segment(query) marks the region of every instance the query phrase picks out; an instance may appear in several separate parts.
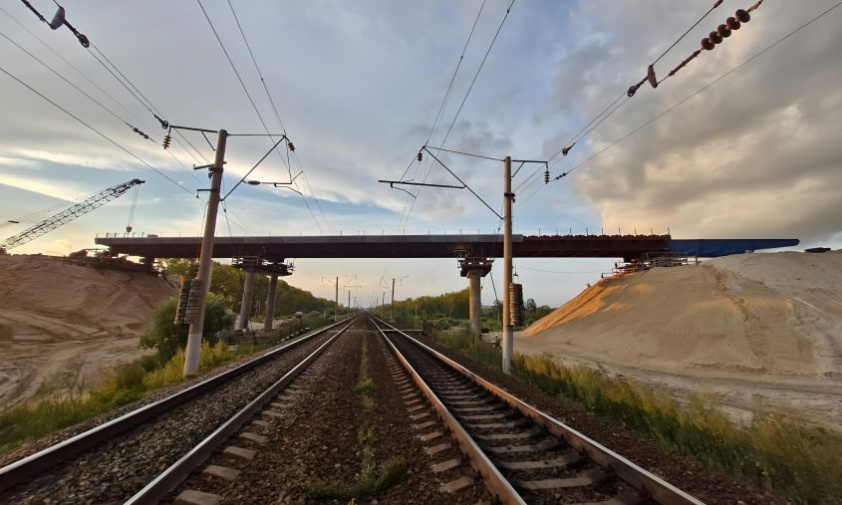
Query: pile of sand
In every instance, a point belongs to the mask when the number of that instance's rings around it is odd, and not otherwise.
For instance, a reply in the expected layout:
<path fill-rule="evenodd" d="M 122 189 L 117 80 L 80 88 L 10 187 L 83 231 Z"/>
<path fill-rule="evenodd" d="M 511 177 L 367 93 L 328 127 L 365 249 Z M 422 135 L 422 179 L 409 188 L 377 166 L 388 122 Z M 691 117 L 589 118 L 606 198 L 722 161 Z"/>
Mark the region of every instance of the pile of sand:
<path fill-rule="evenodd" d="M 176 291 L 166 280 L 143 274 L 94 269 L 68 264 L 59 258 L 17 255 L 0 257 L 0 391 L 0 407 L 14 404 L 41 394 L 76 392 L 96 385 L 101 371 L 120 361 L 125 361 L 139 356 L 138 337 L 145 329 L 158 305 Z"/>
<path fill-rule="evenodd" d="M 746 254 L 714 259 L 695 266 L 664 268 L 603 280 L 526 330 L 516 343 L 516 351 L 529 353 L 548 352 L 573 355 L 598 362 L 683 375 L 694 374 L 739 377 L 765 377 L 824 380 L 842 379 L 842 251 L 819 254 L 797 253 Z"/>

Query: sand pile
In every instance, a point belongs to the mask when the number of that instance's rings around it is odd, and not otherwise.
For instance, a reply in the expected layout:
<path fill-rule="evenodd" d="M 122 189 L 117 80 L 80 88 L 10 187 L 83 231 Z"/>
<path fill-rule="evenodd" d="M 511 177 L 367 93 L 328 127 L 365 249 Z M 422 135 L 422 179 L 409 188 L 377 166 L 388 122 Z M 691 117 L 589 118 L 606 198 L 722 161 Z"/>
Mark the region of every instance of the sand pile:
<path fill-rule="evenodd" d="M 20 256 L 0 256 L 0 382 L 0 406 L 14 404 L 38 394 L 77 391 L 96 385 L 99 372 L 117 362 L 139 357 L 138 339 L 159 304 L 175 292 L 175 288 L 163 280 L 144 274 L 95 269 L 67 264 L 59 258 Z"/>
<path fill-rule="evenodd" d="M 579 357 L 605 363 L 684 375 L 695 374 L 738 377 L 743 376 L 828 380 L 842 380 L 842 251 L 819 254 L 798 253 L 744 254 L 705 261 L 701 265 L 654 269 L 646 272 L 601 281 L 526 330 L 516 343 L 516 351 L 531 353 L 547 351 L 560 354 L 571 353 Z"/>

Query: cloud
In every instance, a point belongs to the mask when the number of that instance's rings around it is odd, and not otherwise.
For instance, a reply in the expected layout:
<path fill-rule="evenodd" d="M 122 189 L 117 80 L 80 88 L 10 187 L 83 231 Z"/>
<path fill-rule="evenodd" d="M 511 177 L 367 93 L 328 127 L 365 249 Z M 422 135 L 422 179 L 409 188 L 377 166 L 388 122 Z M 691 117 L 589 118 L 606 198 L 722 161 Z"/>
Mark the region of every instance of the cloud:
<path fill-rule="evenodd" d="M 842 153 L 838 146 L 838 132 L 842 127 L 842 117 L 827 111 L 840 110 L 842 92 L 835 83 L 842 82 L 842 66 L 828 65 L 842 49 L 842 35 L 829 20 L 798 34 L 577 171 L 573 174 L 576 188 L 599 208 L 605 226 L 672 228 L 673 233 L 682 237 L 786 236 L 805 239 L 837 233 L 840 224 L 833 216 L 842 215 Z M 764 5 L 747 25 L 711 53 L 705 53 L 656 91 L 645 85 L 631 101 L 589 138 L 586 146 L 579 145 L 572 164 L 605 147 L 766 46 L 822 8 L 819 4 L 806 13 L 801 5 L 783 4 L 773 7 Z M 598 24 L 610 24 L 613 37 L 582 44 L 562 61 L 556 85 L 559 102 L 566 91 L 573 98 L 556 108 L 583 118 L 591 117 L 614 98 L 620 83 L 611 90 L 595 89 L 589 84 L 608 69 L 624 69 L 635 46 L 633 34 L 641 34 L 642 21 L 636 15 L 638 6 L 611 4 L 609 19 L 586 14 L 603 6 L 604 2 L 590 2 L 581 6 L 584 17 Z M 666 19 L 658 25 L 671 24 L 676 10 L 665 8 Z M 665 60 L 682 58 L 685 51 L 679 49 Z M 709 24 L 728 13 L 716 12 Z M 571 65 L 583 71 L 569 73 Z M 664 76 L 668 64 L 658 71 Z M 697 45 L 695 34 L 689 38 Z"/>

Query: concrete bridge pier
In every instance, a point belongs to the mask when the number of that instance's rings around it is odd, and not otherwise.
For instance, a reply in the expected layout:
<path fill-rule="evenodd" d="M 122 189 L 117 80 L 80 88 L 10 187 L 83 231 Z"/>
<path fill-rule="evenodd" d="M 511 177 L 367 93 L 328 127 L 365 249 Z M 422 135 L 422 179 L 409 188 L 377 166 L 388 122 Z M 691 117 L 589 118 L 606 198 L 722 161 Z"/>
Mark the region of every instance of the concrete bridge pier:
<path fill-rule="evenodd" d="M 264 331 L 272 330 L 273 324 L 274 310 L 277 292 L 278 275 L 273 273 L 270 277 L 270 281 L 266 305 L 266 314 L 264 324 Z"/>
<path fill-rule="evenodd" d="M 471 327 L 474 332 L 480 334 L 482 329 L 481 323 L 482 317 L 481 290 L 481 278 L 487 275 L 490 271 L 493 260 L 482 258 L 467 258 L 460 261 L 460 275 L 469 279 L 469 303 Z"/>
<path fill-rule="evenodd" d="M 242 330 L 248 327 L 248 322 L 251 310 L 251 303 L 254 290 L 255 270 L 245 270 L 245 279 L 240 314 L 235 329 L 238 330 Z"/>
<path fill-rule="evenodd" d="M 232 266 L 245 272 L 245 278 L 241 310 L 235 328 L 237 330 L 244 330 L 248 325 L 248 320 L 251 310 L 251 302 L 253 297 L 255 274 L 270 275 L 270 281 L 267 298 L 266 311 L 267 316 L 264 322 L 264 330 L 272 330 L 274 309 L 276 300 L 278 277 L 292 275 L 293 266 L 282 262 L 268 261 L 260 257 L 242 257 L 233 259 Z"/>

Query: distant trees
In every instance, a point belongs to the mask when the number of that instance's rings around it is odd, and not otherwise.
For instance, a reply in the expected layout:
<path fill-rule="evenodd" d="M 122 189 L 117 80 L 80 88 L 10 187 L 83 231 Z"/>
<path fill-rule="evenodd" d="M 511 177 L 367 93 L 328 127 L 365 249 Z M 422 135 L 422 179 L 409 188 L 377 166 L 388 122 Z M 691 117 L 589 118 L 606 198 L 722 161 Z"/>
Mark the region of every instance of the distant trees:
<path fill-rule="evenodd" d="M 298 311 L 305 312 L 333 310 L 334 306 L 334 301 L 316 297 L 309 292 L 289 285 L 283 280 L 279 278 L 274 313 L 274 317 L 290 316 Z M 226 300 L 230 309 L 239 314 L 242 297 L 242 293 L 245 273 L 229 265 L 225 265 L 214 262 L 211 283 L 210 292 L 218 295 Z M 180 275 L 187 279 L 194 279 L 197 262 L 195 259 L 169 259 L 164 261 L 165 266 L 164 273 L 168 275 Z M 252 307 L 264 307 L 268 295 L 269 281 L 268 275 L 256 275 L 255 282 Z"/>

